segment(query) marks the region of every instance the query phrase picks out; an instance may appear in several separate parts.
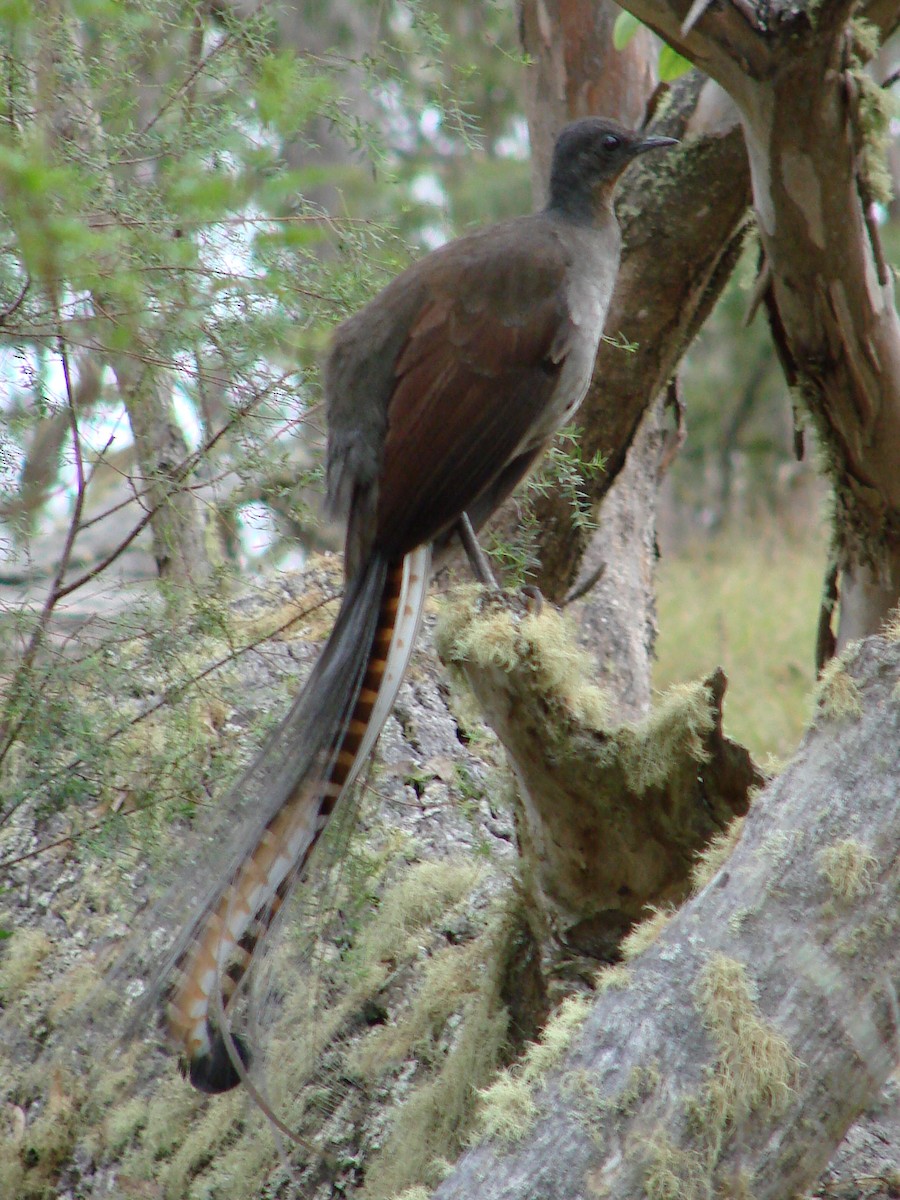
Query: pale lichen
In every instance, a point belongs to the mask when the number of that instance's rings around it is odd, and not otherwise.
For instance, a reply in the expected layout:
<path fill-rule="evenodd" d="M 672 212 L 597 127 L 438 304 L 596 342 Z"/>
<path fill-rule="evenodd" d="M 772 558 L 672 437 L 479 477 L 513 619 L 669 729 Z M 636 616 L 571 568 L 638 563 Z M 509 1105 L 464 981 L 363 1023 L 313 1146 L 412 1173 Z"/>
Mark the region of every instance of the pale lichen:
<path fill-rule="evenodd" d="M 577 719 L 596 726 L 609 718 L 609 700 L 600 689 L 584 680 L 584 654 L 577 644 L 571 622 L 549 606 L 544 606 L 540 613 L 517 614 L 498 606 L 475 589 L 461 589 L 451 602 L 444 605 L 436 632 L 436 643 L 443 658 L 450 664 L 471 662 L 483 668 L 499 668 L 504 671 L 525 670 L 533 677 L 536 686 L 549 700 L 564 704 Z"/>
<path fill-rule="evenodd" d="M 48 936 L 40 930 L 32 929 L 15 930 L 6 940 L 0 965 L 0 999 L 7 1004 L 21 996 L 38 975 L 41 964 L 50 952 L 52 944 Z"/>
<path fill-rule="evenodd" d="M 864 68 L 877 51 L 880 39 L 879 29 L 871 23 L 859 18 L 850 23 L 849 64 L 848 72 L 856 88 L 856 111 L 858 131 L 862 139 L 857 169 L 872 199 L 883 205 L 889 204 L 893 195 L 893 179 L 888 163 L 888 154 L 891 142 L 891 121 L 897 114 L 897 103 L 890 90 L 880 86 Z"/>
<path fill-rule="evenodd" d="M 706 1200 L 710 1194 L 709 1178 L 704 1168 L 702 1156 L 695 1151 L 676 1146 L 661 1128 L 655 1135 L 637 1141 L 635 1147 L 646 1162 L 643 1183 L 645 1200 Z"/>
<path fill-rule="evenodd" d="M 525 1137 L 532 1128 L 538 1112 L 532 1089 L 524 1080 L 511 1072 L 503 1072 L 490 1086 L 480 1092 L 479 1125 L 478 1133 L 480 1137 L 510 1142 L 518 1141 Z"/>
<path fill-rule="evenodd" d="M 797 1080 L 800 1064 L 783 1036 L 764 1021 L 758 1009 L 745 966 L 734 959 L 718 954 L 711 958 L 699 974 L 695 990 L 697 1006 L 716 1046 L 717 1054 L 713 1075 L 706 1089 L 705 1103 L 694 1112 L 723 1131 L 752 1110 L 776 1117 L 786 1109 Z"/>
<path fill-rule="evenodd" d="M 591 1008 L 591 996 L 578 994 L 568 997 L 548 1021 L 539 1040 L 531 1044 L 522 1059 L 512 1067 L 502 1072 L 490 1086 L 480 1091 L 478 1137 L 495 1137 L 507 1141 L 519 1140 L 527 1134 L 537 1116 L 537 1106 L 534 1099 L 535 1089 L 542 1084 L 548 1071 L 558 1064 L 582 1026 Z"/>
<path fill-rule="evenodd" d="M 817 860 L 819 873 L 826 881 L 836 897 L 844 901 L 853 901 L 871 892 L 874 885 L 874 874 L 878 867 L 878 860 L 865 846 L 855 839 L 848 837 L 818 851 Z"/>
<path fill-rule="evenodd" d="M 884 624 L 882 632 L 883 636 L 889 641 L 895 642 L 900 640 L 900 607 L 894 609 Z"/>
<path fill-rule="evenodd" d="M 704 740 L 715 728 L 715 718 L 709 686 L 702 681 L 674 685 L 667 690 L 647 718 L 631 730 L 623 729 L 618 736 L 622 764 L 629 788 L 639 794 L 652 787 L 663 786 L 671 776 L 674 766 L 688 756 L 700 764 L 710 758 Z"/>
<path fill-rule="evenodd" d="M 818 711 L 826 720 L 858 720 L 863 712 L 862 697 L 858 684 L 847 672 L 846 663 L 851 655 L 855 653 L 858 643 L 852 643 L 841 655 L 831 660 L 822 670 L 815 693 L 815 698 Z"/>
<path fill-rule="evenodd" d="M 691 871 L 691 890 L 694 895 L 699 894 L 722 868 L 730 858 L 740 840 L 744 826 L 744 818 L 737 818 L 722 832 L 714 835 L 697 857 Z"/>
<path fill-rule="evenodd" d="M 595 974 L 593 982 L 596 994 L 601 994 L 608 990 L 617 990 L 626 988 L 632 982 L 632 973 L 629 967 L 622 964 L 617 964 L 604 967 Z"/>
<path fill-rule="evenodd" d="M 656 942 L 662 932 L 673 918 L 676 910 L 670 906 L 650 907 L 648 916 L 636 925 L 622 941 L 619 948 L 623 958 L 627 962 L 634 960 Z"/>

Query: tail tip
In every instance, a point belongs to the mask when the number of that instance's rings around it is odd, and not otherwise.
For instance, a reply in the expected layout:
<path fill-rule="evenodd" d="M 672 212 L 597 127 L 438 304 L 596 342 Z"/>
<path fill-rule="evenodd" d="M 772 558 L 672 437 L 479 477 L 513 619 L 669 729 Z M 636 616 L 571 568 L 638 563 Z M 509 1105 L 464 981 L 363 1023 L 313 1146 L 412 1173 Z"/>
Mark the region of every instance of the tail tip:
<path fill-rule="evenodd" d="M 219 1094 L 232 1090 L 241 1082 L 241 1074 L 234 1062 L 232 1047 L 219 1030 L 210 1027 L 209 1034 L 209 1049 L 183 1064 L 183 1070 L 193 1087 L 206 1094 Z M 248 1068 L 252 1059 L 246 1040 L 238 1034 L 232 1033 L 229 1040 L 243 1067 Z"/>

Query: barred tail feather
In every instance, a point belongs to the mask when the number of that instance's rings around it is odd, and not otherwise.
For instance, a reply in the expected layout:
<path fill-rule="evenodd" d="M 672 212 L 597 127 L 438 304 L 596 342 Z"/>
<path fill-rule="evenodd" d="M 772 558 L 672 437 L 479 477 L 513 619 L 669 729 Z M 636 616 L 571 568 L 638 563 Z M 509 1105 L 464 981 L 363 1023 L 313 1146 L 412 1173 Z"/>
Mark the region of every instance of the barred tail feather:
<path fill-rule="evenodd" d="M 236 787 L 245 787 L 263 771 L 267 814 L 180 941 L 173 960 L 173 981 L 166 1003 L 166 1019 L 171 1039 L 182 1055 L 193 1085 L 206 1092 L 222 1092 L 235 1086 L 250 1058 L 245 1041 L 231 1036 L 241 1067 L 217 1026 L 216 1014 L 226 1010 L 251 962 L 256 949 L 307 862 L 338 801 L 348 791 L 371 752 L 396 698 L 419 629 L 430 573 L 430 548 L 421 547 L 395 563 L 374 556 L 348 589 L 332 633 L 309 680 L 291 710 Z"/>

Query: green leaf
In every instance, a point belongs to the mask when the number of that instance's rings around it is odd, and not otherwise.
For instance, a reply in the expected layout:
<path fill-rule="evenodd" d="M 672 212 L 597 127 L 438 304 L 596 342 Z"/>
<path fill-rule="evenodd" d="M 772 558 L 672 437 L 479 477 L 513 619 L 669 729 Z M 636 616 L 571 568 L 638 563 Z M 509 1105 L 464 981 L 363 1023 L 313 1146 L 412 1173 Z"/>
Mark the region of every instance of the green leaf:
<path fill-rule="evenodd" d="M 239 208 L 246 197 L 247 183 L 222 170 L 211 169 L 202 163 L 185 161 L 176 165 L 176 169 L 167 181 L 168 185 L 167 197 L 174 211 L 180 218 L 211 222 L 221 219 L 224 215 Z"/>
<path fill-rule="evenodd" d="M 628 12 L 622 11 L 618 15 L 614 24 L 613 33 L 613 46 L 618 51 L 623 50 L 630 42 L 642 24 L 635 16 Z"/>
<path fill-rule="evenodd" d="M 658 74 L 661 82 L 670 82 L 683 75 L 692 68 L 693 64 L 668 45 L 664 45 L 661 49 L 658 64 Z"/>
<path fill-rule="evenodd" d="M 73 12 L 80 20 L 106 20 L 118 16 L 121 20 L 121 6 L 116 4 L 113 0 L 71 0 Z"/>
<path fill-rule="evenodd" d="M 7 26 L 27 25 L 34 19 L 33 6 L 30 0 L 0 0 L 0 24 Z"/>
<path fill-rule="evenodd" d="M 291 137 L 314 116 L 322 112 L 337 96 L 334 81 L 322 72 L 311 68 L 290 52 L 281 52 L 266 56 L 260 67 L 256 91 L 256 107 L 259 118 L 283 137 Z"/>

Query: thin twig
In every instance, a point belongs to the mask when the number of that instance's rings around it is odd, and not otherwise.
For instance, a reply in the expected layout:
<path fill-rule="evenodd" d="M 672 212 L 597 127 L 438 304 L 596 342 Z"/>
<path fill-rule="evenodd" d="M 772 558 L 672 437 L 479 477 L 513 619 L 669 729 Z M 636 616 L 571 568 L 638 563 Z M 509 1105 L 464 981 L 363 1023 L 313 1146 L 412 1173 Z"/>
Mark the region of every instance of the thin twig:
<path fill-rule="evenodd" d="M 62 587 L 62 581 L 68 569 L 78 531 L 85 498 L 85 478 L 74 389 L 72 383 L 67 346 L 60 330 L 58 346 L 63 371 L 76 472 L 76 492 L 72 513 L 55 573 L 37 621 L 15 674 L 7 699 L 7 715 L 20 702 L 31 675 L 35 659 L 44 641 L 51 614 L 65 592 Z M 0 766 L 4 762 L 25 722 L 26 714 L 22 713 L 10 728 L 8 717 L 0 725 L 0 735 L 4 740 L 0 749 Z M 0 827 L 6 817 L 0 815 Z"/>
<path fill-rule="evenodd" d="M 20 308 L 24 301 L 31 286 L 31 279 L 29 275 L 26 275 L 25 282 L 20 293 L 7 307 L 0 311 L 0 327 Z"/>
<path fill-rule="evenodd" d="M 176 684 L 166 688 L 153 703 L 106 735 L 105 741 L 108 745 L 153 715 L 162 708 L 177 701 L 182 695 L 211 675 L 267 642 L 281 635 L 293 626 L 341 597 L 339 591 L 326 596 L 292 616 L 280 625 L 256 638 L 244 646 L 230 651 L 199 672 Z M 24 854 L 0 860 L 0 870 L 37 856 L 62 843 L 74 840 L 70 834 L 65 838 L 42 844 Z M 34 790 L 21 797 L 0 815 L 0 827 L 9 820 L 13 813 L 34 794 Z M 71 775 L 85 762 L 81 757 L 77 757 L 61 768 L 62 774 Z M 125 815 L 116 812 L 83 832 L 89 832 Z M 147 805 L 136 811 L 144 811 L 153 805 Z M 41 787 L 49 774 L 36 785 Z"/>

